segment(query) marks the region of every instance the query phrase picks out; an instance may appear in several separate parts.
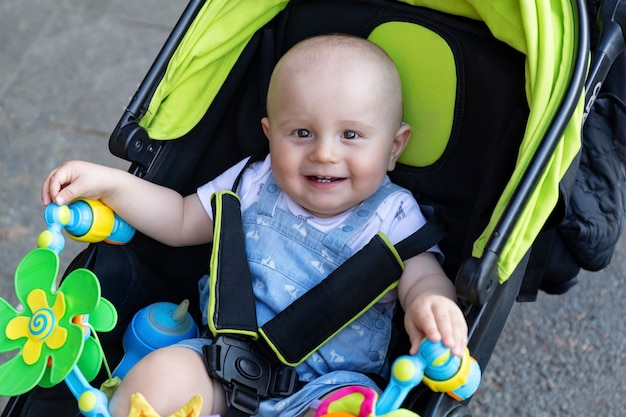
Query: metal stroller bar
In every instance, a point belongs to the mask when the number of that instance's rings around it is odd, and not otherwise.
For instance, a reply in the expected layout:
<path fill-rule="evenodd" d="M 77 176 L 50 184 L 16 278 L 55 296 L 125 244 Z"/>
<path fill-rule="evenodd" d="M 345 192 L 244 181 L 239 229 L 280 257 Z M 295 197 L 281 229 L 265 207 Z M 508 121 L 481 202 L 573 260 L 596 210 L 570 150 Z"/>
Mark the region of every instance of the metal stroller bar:
<path fill-rule="evenodd" d="M 598 17 L 600 21 L 602 35 L 599 39 L 586 85 L 585 108 L 583 116 L 583 123 L 584 123 L 599 93 L 605 79 L 611 67 L 617 58 L 626 48 L 626 33 L 622 30 L 626 25 L 626 5 L 620 0 L 605 0 L 600 9 Z"/>
<path fill-rule="evenodd" d="M 170 59 L 180 43 L 194 19 L 207 0 L 191 0 L 188 4 L 148 72 L 128 106 L 126 111 L 133 115 L 136 119 L 140 119 L 146 112 L 148 103 L 161 80 Z"/>
<path fill-rule="evenodd" d="M 494 292 L 497 284 L 497 264 L 501 253 L 520 215 L 540 176 L 545 169 L 576 107 L 586 79 L 589 45 L 589 25 L 586 6 L 583 0 L 572 2 L 574 14 L 577 18 L 579 24 L 575 63 L 570 83 L 558 112 L 555 116 L 512 197 L 488 242 L 480 259 L 470 258 L 464 262 L 458 272 L 456 281 L 457 295 L 461 298 L 479 305 L 485 304 Z"/>
<path fill-rule="evenodd" d="M 144 128 L 139 126 L 138 122 L 147 110 L 148 105 L 167 68 L 168 63 L 198 13 L 204 5 L 207 0 L 190 0 L 184 11 L 131 100 L 109 140 L 109 147 L 111 154 L 134 163 L 133 174 L 140 175 L 146 171 L 158 155 L 162 146 L 160 142 L 152 141 Z"/>

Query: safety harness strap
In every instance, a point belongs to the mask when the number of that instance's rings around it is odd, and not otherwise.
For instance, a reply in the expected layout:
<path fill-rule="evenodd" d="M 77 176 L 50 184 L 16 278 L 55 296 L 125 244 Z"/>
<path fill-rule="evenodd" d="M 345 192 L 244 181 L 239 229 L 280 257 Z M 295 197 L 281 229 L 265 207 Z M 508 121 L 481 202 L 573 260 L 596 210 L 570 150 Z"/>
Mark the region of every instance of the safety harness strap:
<path fill-rule="evenodd" d="M 394 248 L 383 235 L 379 233 L 366 246 L 343 263 L 326 278 L 296 300 L 259 329 L 260 335 L 282 363 L 293 366 L 300 364 L 324 343 L 348 325 L 375 303 L 387 292 L 396 287 L 403 270 L 403 264 Z"/>
<path fill-rule="evenodd" d="M 258 330 L 250 273 L 246 256 L 239 198 L 233 192 L 223 191 L 214 195 L 212 201 L 215 227 L 213 252 L 211 258 L 211 291 L 209 299 L 209 327 L 215 337 L 221 334 L 238 334 L 248 336 L 255 340 L 260 336 L 265 346 L 271 350 L 279 361 L 288 366 L 296 366 L 380 299 L 385 293 L 396 287 L 404 268 L 403 261 L 427 250 L 436 244 L 443 236 L 443 230 L 434 213 L 430 215 L 426 224 L 416 232 L 394 246 L 381 232 L 373 237 L 370 242 L 341 265 L 320 283 L 299 298 Z"/>
<path fill-rule="evenodd" d="M 444 226 L 432 206 L 421 205 L 420 208 L 427 221 L 421 228 L 403 240 L 395 244 L 395 249 L 402 260 L 406 260 L 430 249 L 441 241 L 445 235 Z"/>
<path fill-rule="evenodd" d="M 250 273 L 246 253 L 239 197 L 234 193 L 229 191 L 224 191 L 213 196 L 211 201 L 214 218 L 214 227 L 213 248 L 210 260 L 210 282 L 211 294 L 209 298 L 208 313 L 208 322 L 209 328 L 214 336 L 221 334 L 240 334 L 256 339 L 258 326 Z"/>
<path fill-rule="evenodd" d="M 443 230 L 433 213 L 424 226 L 394 247 L 382 233 L 377 234 L 368 244 L 341 265 L 320 283 L 299 298 L 259 329 L 257 325 L 255 304 L 246 252 L 239 197 L 229 190 L 214 194 L 212 201 L 214 213 L 214 245 L 211 257 L 210 290 L 208 314 L 209 327 L 216 341 L 202 348 L 207 368 L 211 376 L 221 381 L 229 391 L 230 408 L 227 417 L 256 414 L 261 398 L 289 396 L 300 387 L 294 367 L 302 362 L 322 345 L 377 302 L 386 293 L 397 285 L 404 268 L 403 260 L 423 252 L 436 245 L 443 235 Z"/>

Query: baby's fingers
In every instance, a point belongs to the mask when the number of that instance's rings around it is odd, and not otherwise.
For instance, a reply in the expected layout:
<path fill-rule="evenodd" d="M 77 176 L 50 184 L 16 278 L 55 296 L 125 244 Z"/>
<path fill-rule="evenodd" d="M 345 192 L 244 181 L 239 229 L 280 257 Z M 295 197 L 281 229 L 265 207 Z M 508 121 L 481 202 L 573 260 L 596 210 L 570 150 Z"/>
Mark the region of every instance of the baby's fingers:
<path fill-rule="evenodd" d="M 426 306 L 421 306 L 405 316 L 405 327 L 411 342 L 410 354 L 416 354 L 423 339 L 427 338 L 433 342 L 437 342 L 441 340 L 441 335 L 438 328 L 435 316 L 430 308 L 423 308 Z"/>
<path fill-rule="evenodd" d="M 54 202 L 59 205 L 67 204 L 73 200 L 80 197 L 80 184 L 78 184 L 79 173 L 75 172 L 77 168 L 74 167 L 72 161 L 57 168 L 49 173 L 44 180 L 42 187 L 42 201 L 44 205 Z"/>
<path fill-rule="evenodd" d="M 461 357 L 465 354 L 465 349 L 467 348 L 468 340 L 468 329 L 466 320 L 462 313 L 457 316 L 455 314 L 453 323 L 454 335 L 454 339 L 456 343 L 455 347 L 451 348 L 453 355 Z"/>
<path fill-rule="evenodd" d="M 455 309 L 450 308 L 443 312 L 441 312 L 437 318 L 443 344 L 450 349 L 455 356 L 463 356 L 467 343 L 467 324 L 463 315 L 455 306 Z"/>
<path fill-rule="evenodd" d="M 413 355 L 417 354 L 420 345 L 422 341 L 426 338 L 425 334 L 418 329 L 413 327 L 411 331 L 407 331 L 409 336 L 410 344 L 409 355 Z"/>
<path fill-rule="evenodd" d="M 433 342 L 441 342 L 457 356 L 463 356 L 467 341 L 467 325 L 464 317 L 461 311 L 453 301 L 444 297 L 434 296 L 425 296 L 415 302 L 409 312 L 405 317 L 405 326 L 410 337 L 411 341 L 411 353 L 416 352 L 421 341 L 424 337 Z"/>
<path fill-rule="evenodd" d="M 46 206 L 53 202 L 55 198 L 60 190 L 62 186 L 58 181 L 54 179 L 58 170 L 58 168 L 49 173 L 45 178 L 42 184 L 41 195 L 43 205 Z"/>

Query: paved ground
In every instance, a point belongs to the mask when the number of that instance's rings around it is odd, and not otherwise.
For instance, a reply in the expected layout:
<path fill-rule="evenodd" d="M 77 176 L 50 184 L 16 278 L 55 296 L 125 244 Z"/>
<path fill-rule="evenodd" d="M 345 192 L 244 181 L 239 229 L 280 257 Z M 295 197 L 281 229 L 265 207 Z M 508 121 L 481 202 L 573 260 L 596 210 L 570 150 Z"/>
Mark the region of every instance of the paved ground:
<path fill-rule="evenodd" d="M 0 295 L 14 304 L 12 279 L 17 263 L 35 245 L 37 235 L 44 228 L 39 193 L 40 180 L 53 167 L 67 159 L 80 158 L 122 167 L 127 166 L 109 156 L 107 146 L 108 136 L 184 6 L 184 0 L 3 0 L 0 4 L 0 226 Z M 537 302 L 515 306 L 472 407 L 475 415 L 486 417 L 513 416 L 576 416 L 583 415 L 624 416 L 626 389 L 622 372 L 626 372 L 626 298 L 623 273 L 626 269 L 626 244 L 623 240 L 618 248 L 612 265 L 601 273 L 581 275 L 581 283 L 566 295 L 557 297 L 541 295 Z M 63 268 L 82 246 L 73 244 L 63 252 Z M 0 409 L 7 399 L 0 397 Z"/>

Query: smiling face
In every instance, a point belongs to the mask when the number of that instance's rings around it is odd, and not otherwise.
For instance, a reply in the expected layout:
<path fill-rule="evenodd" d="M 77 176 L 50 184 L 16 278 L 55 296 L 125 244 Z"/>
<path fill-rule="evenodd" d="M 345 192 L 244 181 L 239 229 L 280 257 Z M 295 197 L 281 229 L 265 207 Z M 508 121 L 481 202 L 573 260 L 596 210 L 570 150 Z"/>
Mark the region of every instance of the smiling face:
<path fill-rule="evenodd" d="M 388 170 L 392 170 L 410 135 L 410 127 L 401 124 L 402 103 L 399 78 L 391 60 L 376 46 L 362 39 L 334 35 L 315 38 L 300 43 L 285 55 L 273 73 L 268 94 L 268 117 L 262 120 L 263 129 L 269 140 L 273 175 L 283 191 L 309 212 L 319 217 L 335 216 L 359 204 L 373 194 L 382 183 Z"/>

